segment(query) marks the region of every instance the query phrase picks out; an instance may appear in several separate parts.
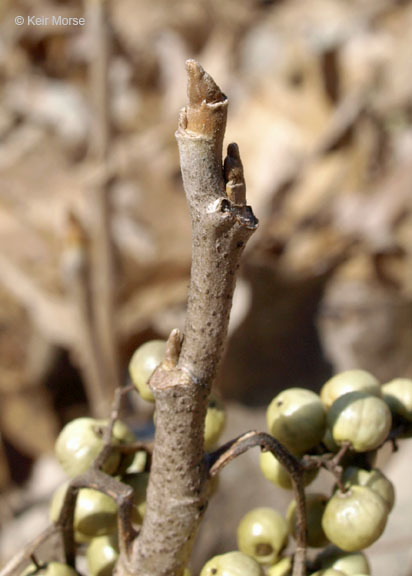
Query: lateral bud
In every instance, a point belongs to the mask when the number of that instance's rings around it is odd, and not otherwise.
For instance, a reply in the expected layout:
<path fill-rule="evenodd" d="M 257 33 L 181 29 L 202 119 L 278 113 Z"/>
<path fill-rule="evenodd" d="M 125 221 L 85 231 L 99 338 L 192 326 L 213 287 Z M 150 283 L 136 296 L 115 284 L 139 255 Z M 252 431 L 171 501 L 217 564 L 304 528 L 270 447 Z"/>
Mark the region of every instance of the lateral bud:
<path fill-rule="evenodd" d="M 165 358 L 162 364 L 164 368 L 168 369 L 172 369 L 176 367 L 178 362 L 181 348 L 182 340 L 180 331 L 177 329 L 173 329 L 169 336 L 167 343 L 166 349 Z"/>
<path fill-rule="evenodd" d="M 226 184 L 226 192 L 229 199 L 236 205 L 246 205 L 246 186 L 244 177 L 242 161 L 240 157 L 238 145 L 235 143 L 230 143 L 227 149 L 227 155 L 224 162 L 224 177 Z"/>

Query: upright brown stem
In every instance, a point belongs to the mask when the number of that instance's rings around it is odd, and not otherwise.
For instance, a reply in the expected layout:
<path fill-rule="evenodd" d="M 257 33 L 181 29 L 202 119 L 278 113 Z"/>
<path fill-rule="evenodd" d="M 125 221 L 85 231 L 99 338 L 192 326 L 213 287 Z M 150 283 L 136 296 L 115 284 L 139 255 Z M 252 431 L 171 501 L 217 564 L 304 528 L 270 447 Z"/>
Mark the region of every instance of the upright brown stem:
<path fill-rule="evenodd" d="M 118 345 L 114 319 L 115 309 L 115 289 L 114 274 L 115 264 L 114 249 L 110 226 L 111 216 L 110 196 L 112 184 L 108 166 L 111 133 L 110 128 L 109 96 L 108 75 L 111 47 L 111 37 L 109 23 L 107 0 L 88 0 L 87 4 L 88 8 L 90 25 L 92 29 L 94 56 L 90 66 L 90 85 L 94 114 L 94 121 L 92 129 L 91 152 L 94 159 L 100 166 L 101 178 L 94 191 L 93 211 L 95 220 L 95 232 L 93 240 L 94 270 L 93 282 L 95 293 L 94 304 L 95 318 L 104 365 L 104 380 L 107 396 L 111 397 L 119 382 L 119 370 Z"/>
<path fill-rule="evenodd" d="M 226 182 L 231 183 L 234 177 L 244 185 L 243 174 L 236 144 L 229 146 L 226 175 L 222 169 L 222 148 L 226 119 L 228 101 L 209 75 L 192 59 L 187 64 L 189 105 L 182 111 L 176 137 L 178 141 L 183 181 L 192 220 L 192 259 L 191 278 L 183 346 L 178 366 L 189 372 L 198 384 L 210 386 L 216 374 L 226 336 L 236 273 L 245 244 L 257 225 L 257 221 L 243 198 L 238 204 L 231 201 L 226 193 Z"/>
<path fill-rule="evenodd" d="M 166 359 L 166 363 L 158 369 L 152 378 L 152 386 L 156 400 L 156 427 L 155 444 L 147 496 L 146 511 L 140 536 L 135 543 L 130 565 L 126 573 L 139 574 L 139 576 L 181 575 L 188 561 L 194 536 L 206 504 L 205 495 L 203 490 L 206 473 L 203 462 L 203 421 L 206 413 L 207 399 L 206 391 L 195 386 L 191 377 L 176 366 L 171 353 Z M 169 340 L 169 349 L 173 353 L 180 350 L 180 336 L 175 330 Z"/>
<path fill-rule="evenodd" d="M 192 271 L 186 322 L 182 349 L 179 332 L 175 331 L 170 335 L 166 359 L 152 377 L 150 384 L 156 400 L 156 433 L 145 515 L 141 532 L 134 544 L 131 562 L 127 567 L 122 557 L 117 568 L 119 575 L 132 574 L 142 576 L 181 576 L 188 561 L 196 532 L 207 503 L 206 489 L 207 473 L 204 458 L 204 422 L 209 394 L 221 357 L 226 336 L 236 274 L 243 249 L 248 239 L 257 226 L 257 222 L 245 200 L 243 173 L 237 147 L 233 145 L 229 147 L 225 170 L 222 165 L 222 147 L 226 120 L 227 100 L 213 80 L 194 60 L 187 61 L 189 104 L 182 112 L 176 136 L 179 148 L 183 181 L 192 220 Z"/>

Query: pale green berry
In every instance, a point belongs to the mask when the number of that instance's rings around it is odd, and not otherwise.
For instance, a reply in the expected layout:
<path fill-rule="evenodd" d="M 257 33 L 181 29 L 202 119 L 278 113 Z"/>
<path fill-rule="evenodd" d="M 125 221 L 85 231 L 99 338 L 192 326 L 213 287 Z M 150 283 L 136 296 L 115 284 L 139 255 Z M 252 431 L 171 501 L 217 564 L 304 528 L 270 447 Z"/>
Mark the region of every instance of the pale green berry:
<path fill-rule="evenodd" d="M 148 383 L 154 371 L 161 363 L 165 357 L 167 342 L 163 340 L 151 340 L 140 346 L 134 353 L 129 364 L 129 371 L 130 377 L 140 394 L 142 398 L 150 402 L 154 402 L 154 397 L 152 392 L 148 385 Z"/>
<path fill-rule="evenodd" d="M 21 574 L 20 576 L 30 576 L 35 574 L 41 576 L 78 576 L 78 573 L 71 567 L 65 564 L 58 562 L 49 562 L 42 568 L 39 571 L 34 564 L 29 565 Z"/>
<path fill-rule="evenodd" d="M 387 383 L 382 386 L 383 399 L 388 405 L 392 412 L 401 416 L 412 423 L 412 380 L 405 378 L 397 378 Z"/>
<path fill-rule="evenodd" d="M 316 445 L 322 440 L 326 427 L 326 416 L 325 409 L 318 395 L 309 390 L 301 388 L 290 388 L 279 393 L 271 402 L 266 412 L 268 429 L 271 435 L 284 445 L 292 452 L 296 454 L 303 453 Z"/>
<path fill-rule="evenodd" d="M 75 511 L 74 524 L 75 530 L 84 535 L 92 537 L 104 535 L 112 533 L 116 530 L 117 518 L 117 506 L 114 499 L 99 491 L 87 488 L 79 490 Z"/>
<path fill-rule="evenodd" d="M 50 506 L 49 511 L 49 517 L 51 522 L 55 523 L 58 521 L 63 504 L 64 500 L 67 490 L 69 482 L 66 482 L 58 488 L 54 493 L 52 497 Z M 86 543 L 90 542 L 91 538 L 90 536 L 86 536 L 74 528 L 74 538 L 75 542 L 79 544 Z"/>
<path fill-rule="evenodd" d="M 252 557 L 261 564 L 269 565 L 275 563 L 278 558 L 280 553 L 287 544 L 288 538 L 288 531 L 286 521 L 276 510 L 269 508 L 256 508 L 247 513 L 239 523 L 237 531 L 237 541 L 239 550 L 244 553 Z"/>
<path fill-rule="evenodd" d="M 329 542 L 322 527 L 322 519 L 325 508 L 328 501 L 328 497 L 322 494 L 306 494 L 306 501 L 307 523 L 307 532 L 308 546 L 313 547 L 325 547 Z M 290 534 L 296 537 L 296 501 L 293 499 L 288 508 L 287 515 L 287 520 Z"/>
<path fill-rule="evenodd" d="M 328 546 L 317 557 L 316 561 L 323 569 L 328 568 L 333 568 L 337 570 L 341 570 L 345 575 L 352 576 L 359 573 L 371 574 L 369 563 L 364 553 L 360 551 L 356 552 L 345 552 L 334 546 Z"/>
<path fill-rule="evenodd" d="M 114 444 L 123 445 L 129 445 L 134 443 L 136 439 L 131 429 L 125 423 L 120 420 L 116 420 L 113 429 L 113 436 Z M 120 461 L 117 469 L 114 474 L 119 475 L 124 474 L 129 467 L 133 462 L 136 455 L 132 453 L 128 454 L 120 454 Z"/>
<path fill-rule="evenodd" d="M 132 431 L 128 425 L 121 420 L 117 419 L 114 423 L 112 436 L 113 442 L 117 445 L 128 445 L 136 441 L 136 439 Z M 103 425 L 106 426 L 108 422 L 107 420 L 103 420 Z"/>
<path fill-rule="evenodd" d="M 290 475 L 286 469 L 271 452 L 261 452 L 260 457 L 260 467 L 263 474 L 270 482 L 282 488 L 291 490 L 293 488 Z M 303 480 L 305 486 L 309 485 L 316 477 L 318 473 L 318 469 L 313 469 L 304 473 Z"/>
<path fill-rule="evenodd" d="M 119 556 L 119 551 L 117 535 L 112 535 L 108 536 L 103 536 L 93 539 L 90 543 L 87 549 L 86 556 L 89 576 L 112 576 L 114 567 Z"/>
<path fill-rule="evenodd" d="M 386 525 L 388 514 L 388 506 L 378 494 L 367 487 L 354 485 L 346 493 L 336 492 L 329 501 L 323 514 L 322 525 L 325 533 L 330 541 L 345 551 L 352 552 L 361 550 L 373 544 L 382 534 Z"/>
<path fill-rule="evenodd" d="M 267 569 L 266 576 L 291 576 L 292 572 L 292 560 L 289 556 L 281 559 L 275 564 Z"/>
<path fill-rule="evenodd" d="M 329 452 L 337 453 L 341 447 L 334 441 L 333 436 L 331 430 L 327 428 L 323 437 L 322 442 L 325 446 Z"/>
<path fill-rule="evenodd" d="M 381 496 L 388 506 L 388 513 L 392 510 L 395 500 L 395 491 L 392 483 L 380 470 L 376 469 L 369 471 L 356 467 L 350 466 L 343 472 L 342 481 L 349 487 L 352 485 L 356 485 L 365 486 L 371 489 Z"/>
<path fill-rule="evenodd" d="M 261 452 L 260 457 L 260 467 L 263 474 L 269 481 L 278 486 L 285 489 L 292 489 L 292 484 L 290 475 L 284 467 L 278 460 L 271 452 Z"/>
<path fill-rule="evenodd" d="M 67 424 L 62 430 L 59 435 L 56 442 L 55 449 L 56 456 L 65 472 L 72 478 L 87 471 L 104 446 L 103 436 L 107 421 L 84 417 L 76 419 Z M 112 443 L 116 446 L 132 443 L 135 439 L 133 434 L 129 428 L 121 421 L 116 421 L 113 428 Z M 109 474 L 115 474 L 121 461 L 121 455 L 115 446 L 103 466 L 103 471 Z"/>
<path fill-rule="evenodd" d="M 147 453 L 144 449 L 135 453 L 132 460 L 127 468 L 125 472 L 128 474 L 144 472 L 147 464 Z"/>
<path fill-rule="evenodd" d="M 328 568 L 333 568 L 336 570 L 340 570 L 349 576 L 353 576 L 356 574 L 361 573 L 370 574 L 371 572 L 368 560 L 363 552 L 345 552 L 334 546 L 328 546 L 317 556 L 316 561 L 323 569 Z"/>
<path fill-rule="evenodd" d="M 209 398 L 208 406 L 205 420 L 204 443 L 204 447 L 205 451 L 210 452 L 216 445 L 221 435 L 225 425 L 226 417 L 224 406 L 222 402 L 212 393 Z"/>
<path fill-rule="evenodd" d="M 328 413 L 328 424 L 332 432 L 333 438 L 337 444 L 341 444 L 348 441 L 356 452 L 364 452 L 372 450 L 381 445 L 387 437 L 391 427 L 392 419 L 390 411 L 385 402 L 381 399 L 362 392 L 351 392 L 338 398 L 332 405 Z"/>
<path fill-rule="evenodd" d="M 117 506 L 115 501 L 110 497 L 103 493 L 93 489 L 85 488 L 79 490 L 76 502 L 74 514 L 74 528 L 76 541 L 81 542 L 86 542 L 97 536 L 106 535 L 115 532 L 117 523 Z M 66 483 L 57 489 L 52 499 L 49 515 L 52 522 L 56 522 L 59 516 L 67 490 L 68 484 Z"/>
<path fill-rule="evenodd" d="M 220 555 L 214 557 L 205 564 L 201 571 L 200 576 L 264 576 L 263 571 L 258 562 L 249 556 L 241 552 L 235 551 Z"/>
<path fill-rule="evenodd" d="M 149 479 L 149 472 L 141 472 L 143 473 L 128 474 L 123 477 L 121 481 L 126 484 L 132 487 L 133 491 L 133 521 L 137 524 L 142 524 L 143 519 L 146 507 L 146 496 Z"/>
<path fill-rule="evenodd" d="M 362 370 L 349 370 L 337 374 L 328 380 L 321 389 L 320 394 L 320 398 L 327 408 L 329 408 L 337 398 L 347 393 L 357 391 L 365 392 L 376 397 L 381 397 L 381 389 L 379 381 L 369 372 Z"/>
<path fill-rule="evenodd" d="M 69 482 L 65 482 L 65 483 L 58 487 L 55 491 L 52 497 L 49 510 L 49 517 L 51 522 L 55 524 L 58 520 L 64 500 L 65 494 L 66 494 Z"/>

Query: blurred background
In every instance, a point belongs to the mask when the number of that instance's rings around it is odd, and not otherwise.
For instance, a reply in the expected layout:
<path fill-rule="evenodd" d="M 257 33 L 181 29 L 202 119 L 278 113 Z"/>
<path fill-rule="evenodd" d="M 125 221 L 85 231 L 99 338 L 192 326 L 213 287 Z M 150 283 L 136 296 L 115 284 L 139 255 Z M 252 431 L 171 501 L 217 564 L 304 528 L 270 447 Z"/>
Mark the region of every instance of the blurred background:
<path fill-rule="evenodd" d="M 230 99 L 226 143 L 236 141 L 241 148 L 250 202 L 261 224 L 246 250 L 234 302 L 227 353 L 215 386 L 228 405 L 229 417 L 225 440 L 249 428 L 265 428 L 264 406 L 284 387 L 302 386 L 317 390 L 333 372 L 350 368 L 369 369 L 383 382 L 398 376 L 412 376 L 412 2 L 397 0 L 135 0 L 1 0 L 0 7 L 0 499 L 0 563 L 47 524 L 47 500 L 63 477 L 52 455 L 57 432 L 71 418 L 87 414 L 106 416 L 115 384 L 127 382 L 127 363 L 136 346 L 151 338 L 165 338 L 173 327 L 183 328 L 190 267 L 190 222 L 181 181 L 175 134 L 178 111 L 186 101 L 185 59 L 196 57 Z M 194 557 L 195 572 L 208 556 L 234 548 L 236 522 L 250 506 L 272 503 L 284 510 L 290 497 L 260 477 L 256 454 L 248 454 L 222 473 L 221 490 L 209 510 Z M 399 512 L 371 555 L 376 576 L 411 574 L 407 517 L 412 513 L 412 504 L 401 486 L 408 474 L 402 450 L 391 461 L 394 482 L 399 482 Z M 151 434 L 151 409 L 133 399 L 127 409 L 141 438 Z M 53 19 L 83 18 L 84 24 L 53 25 Z"/>

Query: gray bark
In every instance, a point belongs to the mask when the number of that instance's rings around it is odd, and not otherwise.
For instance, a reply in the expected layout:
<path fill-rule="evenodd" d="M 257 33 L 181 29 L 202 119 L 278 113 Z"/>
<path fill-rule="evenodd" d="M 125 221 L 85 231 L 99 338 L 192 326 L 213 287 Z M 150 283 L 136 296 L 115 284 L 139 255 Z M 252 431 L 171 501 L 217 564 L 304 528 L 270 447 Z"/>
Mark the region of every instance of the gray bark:
<path fill-rule="evenodd" d="M 187 61 L 189 105 L 182 111 L 176 136 L 178 142 L 183 181 L 192 220 L 192 269 L 186 322 L 182 347 L 179 334 L 175 331 L 170 336 L 166 359 L 149 381 L 156 400 L 156 434 L 145 516 L 141 532 L 133 544 L 129 559 L 121 558 L 117 572 L 123 576 L 181 576 L 190 556 L 195 534 L 207 504 L 207 474 L 204 455 L 204 423 L 209 395 L 221 358 L 226 337 L 236 274 L 245 244 L 257 225 L 257 221 L 245 201 L 245 190 L 242 166 L 236 145 L 230 145 L 224 167 L 222 163 L 222 149 L 228 101 L 208 74 L 195 61 Z"/>

